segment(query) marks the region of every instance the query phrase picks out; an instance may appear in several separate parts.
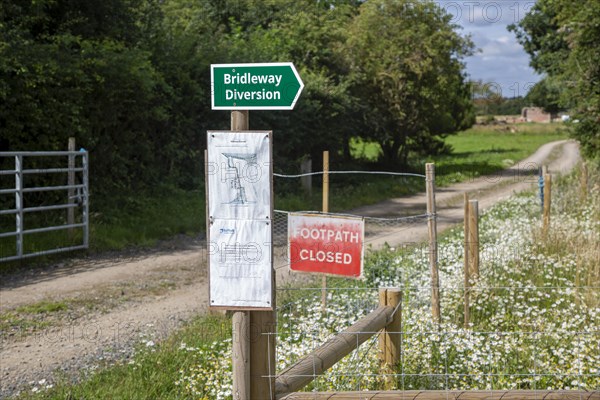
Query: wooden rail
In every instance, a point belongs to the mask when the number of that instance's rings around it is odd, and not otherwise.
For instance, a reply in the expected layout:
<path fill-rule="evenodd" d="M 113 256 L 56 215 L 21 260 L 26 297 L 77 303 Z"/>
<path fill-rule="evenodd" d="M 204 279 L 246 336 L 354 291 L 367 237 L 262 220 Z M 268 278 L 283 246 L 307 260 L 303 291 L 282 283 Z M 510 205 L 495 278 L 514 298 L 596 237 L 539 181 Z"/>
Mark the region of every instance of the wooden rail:
<path fill-rule="evenodd" d="M 318 393 L 314 392 L 300 393 L 291 393 L 280 400 L 399 400 L 543 400 L 600 400 L 600 391 L 555 391 L 533 390 L 514 390 L 500 391 L 502 390 L 478 391 L 475 390 L 471 391 L 380 391 L 338 392 L 326 392 Z"/>
<path fill-rule="evenodd" d="M 299 390 L 312 381 L 314 377 L 321 374 L 347 355 L 379 331 L 383 329 L 392 321 L 395 308 L 387 306 L 380 306 L 369 314 L 358 321 L 350 327 L 329 340 L 293 365 L 284 370 L 277 378 L 275 384 L 275 392 L 278 398 L 289 393 Z"/>

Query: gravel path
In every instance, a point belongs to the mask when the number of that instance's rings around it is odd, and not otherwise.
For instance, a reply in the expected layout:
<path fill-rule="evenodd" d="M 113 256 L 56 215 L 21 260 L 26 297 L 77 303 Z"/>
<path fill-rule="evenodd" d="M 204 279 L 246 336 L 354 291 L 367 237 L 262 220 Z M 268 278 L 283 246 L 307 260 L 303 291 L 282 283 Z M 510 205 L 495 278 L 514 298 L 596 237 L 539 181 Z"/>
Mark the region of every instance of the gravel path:
<path fill-rule="evenodd" d="M 124 301 L 112 302 L 110 307 L 76 316 L 47 329 L 32 333 L 22 332 L 0 332 L 0 398 L 5 398 L 42 380 L 51 384 L 55 370 L 71 373 L 91 368 L 101 360 L 114 360 L 130 357 L 134 346 L 144 340 L 158 341 L 193 316 L 205 312 L 207 307 L 206 258 L 204 241 L 187 239 L 188 243 L 178 249 L 155 251 L 130 258 L 80 259 L 42 270 L 3 278 L 0 287 L 0 312 L 7 312 L 21 306 L 45 300 L 59 301 L 63 299 L 89 299 L 90 295 L 102 302 L 102 297 L 114 297 L 115 289 L 124 295 L 129 292 L 136 293 Z M 542 146 L 534 155 L 497 175 L 479 178 L 439 190 L 436 195 L 438 210 L 438 227 L 440 231 L 462 220 L 462 200 L 464 192 L 468 192 L 471 198 L 479 200 L 481 210 L 516 192 L 530 188 L 537 184 L 537 179 L 530 174 L 544 163 L 548 163 L 551 173 L 567 172 L 579 161 L 578 145 L 571 141 L 559 141 Z M 393 199 L 371 206 L 354 209 L 351 213 L 369 216 L 406 215 L 407 210 L 423 212 L 425 198 L 423 194 L 404 198 Z M 427 228 L 424 223 L 384 232 L 369 239 L 367 243 L 376 248 L 386 243 L 394 246 L 404 243 L 412 243 L 427 239 Z M 277 268 L 277 282 L 291 282 L 295 279 L 306 279 L 290 275 L 286 268 Z"/>

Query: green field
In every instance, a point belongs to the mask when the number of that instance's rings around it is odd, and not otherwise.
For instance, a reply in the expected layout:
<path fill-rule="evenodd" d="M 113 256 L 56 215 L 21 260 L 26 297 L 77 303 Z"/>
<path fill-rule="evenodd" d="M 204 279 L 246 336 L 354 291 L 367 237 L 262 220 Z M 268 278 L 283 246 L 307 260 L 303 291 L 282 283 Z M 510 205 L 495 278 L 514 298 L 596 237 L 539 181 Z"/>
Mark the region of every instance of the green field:
<path fill-rule="evenodd" d="M 511 132 L 510 127 L 505 125 L 487 126 L 479 126 L 453 136 L 447 137 L 446 142 L 454 148 L 452 154 L 435 158 L 431 158 L 426 161 L 436 163 L 436 176 L 440 178 L 437 183 L 443 185 L 463 181 L 469 178 L 493 173 L 499 170 L 510 166 L 530 155 L 542 145 L 549 142 L 568 138 L 566 129 L 560 124 L 538 124 L 524 123 L 511 126 L 515 129 Z"/>

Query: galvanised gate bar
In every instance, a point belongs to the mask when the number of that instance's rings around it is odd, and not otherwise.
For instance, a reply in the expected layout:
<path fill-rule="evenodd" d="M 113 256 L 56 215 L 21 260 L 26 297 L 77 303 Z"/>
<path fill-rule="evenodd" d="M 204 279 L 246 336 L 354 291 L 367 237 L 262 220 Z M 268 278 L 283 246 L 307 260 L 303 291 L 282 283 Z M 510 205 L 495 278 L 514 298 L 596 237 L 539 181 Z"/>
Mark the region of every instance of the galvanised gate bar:
<path fill-rule="evenodd" d="M 79 151 L 4 152 L 0 152 L 0 162 L 3 167 L 0 171 L 0 177 L 14 175 L 14 184 L 13 188 L 0 187 L 0 216 L 14 215 L 15 231 L 6 231 L 6 225 L 0 231 L 0 240 L 11 237 L 15 237 L 15 251 L 10 255 L 4 256 L 5 252 L 0 253 L 0 262 L 16 260 L 32 257 L 88 248 L 89 242 L 89 203 L 88 199 L 89 187 L 88 175 L 89 159 L 89 153 L 83 149 Z M 26 251 L 25 241 L 27 235 L 66 230 L 72 233 L 77 229 L 82 229 L 81 241 L 77 244 L 36 251 Z M 57 210 L 66 210 L 66 223 L 49 222 L 49 225 L 27 229 L 25 224 L 29 214 L 48 212 Z M 29 206 L 24 199 L 26 194 L 36 192 L 64 192 L 64 201 L 57 201 L 52 204 Z M 66 174 L 65 184 L 46 186 L 27 186 L 25 176 L 46 175 L 53 174 Z M 33 160 L 42 158 L 61 161 L 61 157 L 65 158 L 65 166 L 57 168 L 27 168 L 29 159 L 32 165 L 39 165 Z M 10 164 L 14 165 L 14 169 L 6 169 Z M 14 204 L 10 200 L 10 196 L 14 196 Z M 44 196 L 49 199 L 56 196 Z M 9 161 L 12 157 L 14 164 Z"/>

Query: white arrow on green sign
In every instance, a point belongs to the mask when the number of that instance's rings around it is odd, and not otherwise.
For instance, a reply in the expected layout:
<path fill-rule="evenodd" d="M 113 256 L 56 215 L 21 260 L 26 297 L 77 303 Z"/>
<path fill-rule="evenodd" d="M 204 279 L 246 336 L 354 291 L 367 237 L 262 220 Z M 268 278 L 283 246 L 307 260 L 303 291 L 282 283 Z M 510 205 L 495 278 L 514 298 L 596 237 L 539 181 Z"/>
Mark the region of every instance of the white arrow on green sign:
<path fill-rule="evenodd" d="M 304 86 L 304 85 L 297 71 L 292 63 L 258 63 L 236 64 L 211 64 L 212 109 L 219 110 L 292 110 Z"/>

